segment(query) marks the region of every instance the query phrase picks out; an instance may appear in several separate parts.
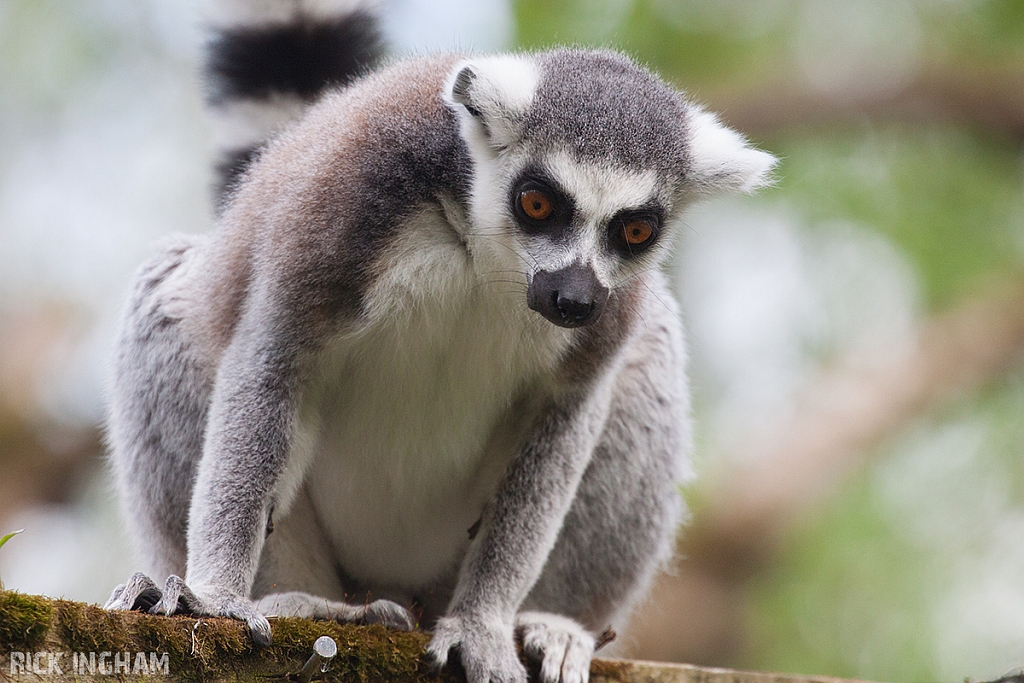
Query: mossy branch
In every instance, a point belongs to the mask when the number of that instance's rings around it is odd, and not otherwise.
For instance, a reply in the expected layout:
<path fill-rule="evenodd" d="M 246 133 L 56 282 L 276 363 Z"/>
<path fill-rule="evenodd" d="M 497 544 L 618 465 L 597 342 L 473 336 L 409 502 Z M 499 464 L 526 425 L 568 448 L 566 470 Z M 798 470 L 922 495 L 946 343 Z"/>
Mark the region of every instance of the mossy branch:
<path fill-rule="evenodd" d="M 223 618 L 165 617 L 132 612 L 107 612 L 97 606 L 6 591 L 0 593 L 0 680 L 20 680 L 129 681 L 150 681 L 162 678 L 184 683 L 203 681 L 265 682 L 274 680 L 297 683 L 299 671 L 311 655 L 313 642 L 323 634 L 335 639 L 339 652 L 331 661 L 331 669 L 313 678 L 334 682 L 461 683 L 461 675 L 447 670 L 436 678 L 424 667 L 422 654 L 430 635 L 420 632 L 396 632 L 380 626 L 347 625 L 294 618 L 272 619 L 274 643 L 268 648 L 255 648 L 242 622 Z M 595 659 L 590 670 L 592 683 L 838 683 L 838 679 L 741 672 L 682 665 Z M 98 662 L 89 670 L 90 653 Z M 56 671 L 49 660 L 56 659 Z"/>

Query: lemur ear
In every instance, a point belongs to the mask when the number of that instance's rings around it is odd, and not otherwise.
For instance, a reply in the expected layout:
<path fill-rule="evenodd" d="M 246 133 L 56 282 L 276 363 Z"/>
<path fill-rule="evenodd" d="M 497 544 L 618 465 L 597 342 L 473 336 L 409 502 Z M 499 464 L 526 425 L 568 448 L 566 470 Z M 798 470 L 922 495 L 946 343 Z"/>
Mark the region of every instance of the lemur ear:
<path fill-rule="evenodd" d="M 471 127 L 487 141 L 490 146 L 497 148 L 506 147 L 518 138 L 520 121 L 532 102 L 539 78 L 536 67 L 529 58 L 515 55 L 497 55 L 497 56 L 465 60 L 457 65 L 449 77 L 446 89 L 446 98 L 452 106 L 467 113 L 471 119 Z"/>
<path fill-rule="evenodd" d="M 720 194 L 731 191 L 749 192 L 774 182 L 772 171 L 779 162 L 776 157 L 753 147 L 737 132 L 721 124 L 715 115 L 694 106 L 690 108 L 689 137 L 692 166 L 691 181 L 698 193 L 707 195 Z"/>
<path fill-rule="evenodd" d="M 455 73 L 454 79 L 450 88 L 450 96 L 452 101 L 462 105 L 473 117 L 481 117 L 482 113 L 473 102 L 470 91 L 474 81 L 479 77 L 471 64 L 466 64 Z"/>

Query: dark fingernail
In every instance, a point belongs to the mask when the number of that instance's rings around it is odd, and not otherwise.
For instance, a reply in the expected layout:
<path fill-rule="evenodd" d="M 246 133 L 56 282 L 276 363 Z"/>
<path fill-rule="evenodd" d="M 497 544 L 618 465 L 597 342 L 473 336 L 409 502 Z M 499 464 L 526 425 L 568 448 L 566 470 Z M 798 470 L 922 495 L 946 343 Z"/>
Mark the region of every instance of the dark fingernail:
<path fill-rule="evenodd" d="M 256 645 L 260 647 L 269 647 L 272 642 L 272 635 L 269 630 L 267 631 L 250 627 L 253 640 Z"/>
<path fill-rule="evenodd" d="M 439 669 L 437 657 L 430 651 L 425 651 L 422 660 L 421 660 L 424 667 L 427 671 L 433 674 Z"/>

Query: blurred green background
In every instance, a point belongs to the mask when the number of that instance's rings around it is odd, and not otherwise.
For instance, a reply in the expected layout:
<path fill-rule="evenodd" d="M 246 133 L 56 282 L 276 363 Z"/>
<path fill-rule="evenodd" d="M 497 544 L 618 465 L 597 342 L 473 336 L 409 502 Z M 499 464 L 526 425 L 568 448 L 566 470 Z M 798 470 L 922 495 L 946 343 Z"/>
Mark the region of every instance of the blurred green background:
<path fill-rule="evenodd" d="M 695 516 L 680 538 L 683 561 L 661 581 L 619 644 L 621 654 L 728 666 L 896 681 L 988 680 L 1024 666 L 1024 30 L 1024 4 L 1018 0 L 521 0 L 515 3 L 395 0 L 383 3 L 388 34 L 399 53 L 455 45 L 480 49 L 576 44 L 625 50 L 781 159 L 776 186 L 753 197 L 716 200 L 694 208 L 681 227 L 672 268 L 692 346 L 698 481 L 686 492 Z M 3 0 L 0 4 L 0 531 L 29 528 L 0 551 L 0 573 L 8 587 L 98 601 L 131 567 L 103 472 L 99 430 L 104 359 L 120 295 L 152 240 L 173 230 L 209 230 L 210 146 L 197 74 L 202 35 L 199 2 Z"/>

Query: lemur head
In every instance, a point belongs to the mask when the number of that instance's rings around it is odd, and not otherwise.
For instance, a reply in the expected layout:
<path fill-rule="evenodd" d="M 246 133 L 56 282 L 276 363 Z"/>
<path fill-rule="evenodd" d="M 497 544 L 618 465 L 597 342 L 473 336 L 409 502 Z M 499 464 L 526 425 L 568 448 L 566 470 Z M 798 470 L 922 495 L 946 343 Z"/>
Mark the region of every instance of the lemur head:
<path fill-rule="evenodd" d="M 507 55 L 463 60 L 450 73 L 445 96 L 460 118 L 461 130 L 475 165 L 470 212 L 471 232 L 464 237 L 483 268 L 520 271 L 527 282 L 527 304 L 557 326 L 576 327 L 597 321 L 611 291 L 638 273 L 659 263 L 667 252 L 669 228 L 690 200 L 726 191 L 749 191 L 768 182 L 775 158 L 748 145 L 744 139 L 626 57 L 612 52 L 563 49 L 534 55 Z"/>

